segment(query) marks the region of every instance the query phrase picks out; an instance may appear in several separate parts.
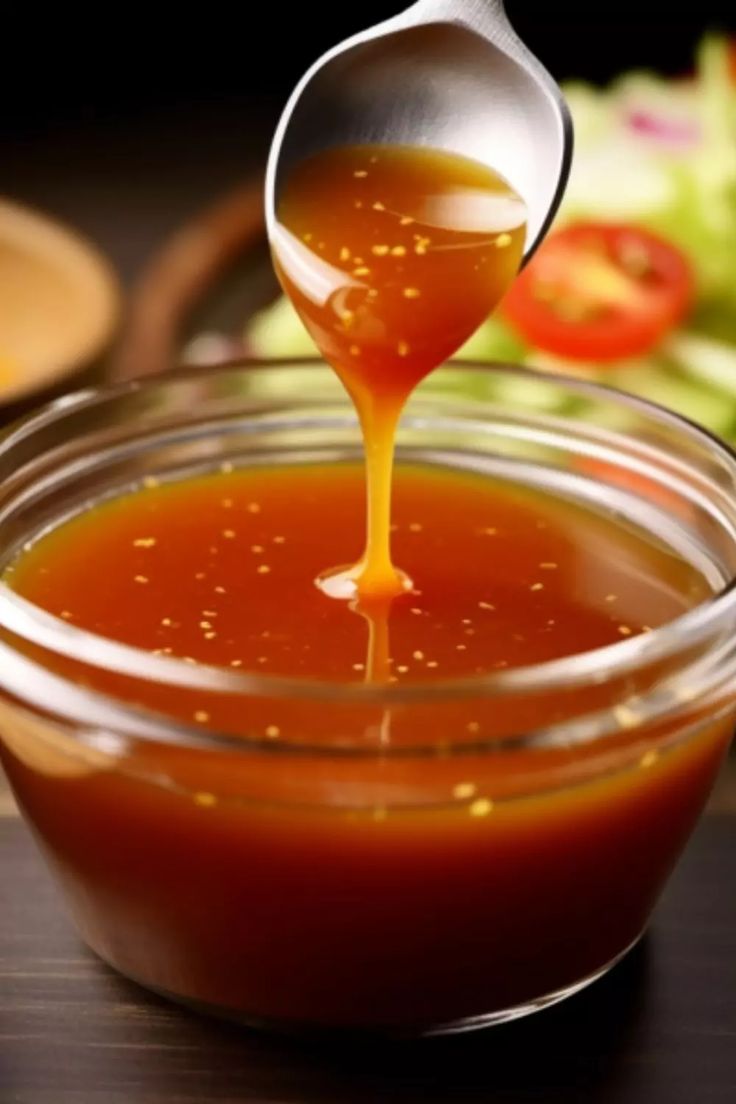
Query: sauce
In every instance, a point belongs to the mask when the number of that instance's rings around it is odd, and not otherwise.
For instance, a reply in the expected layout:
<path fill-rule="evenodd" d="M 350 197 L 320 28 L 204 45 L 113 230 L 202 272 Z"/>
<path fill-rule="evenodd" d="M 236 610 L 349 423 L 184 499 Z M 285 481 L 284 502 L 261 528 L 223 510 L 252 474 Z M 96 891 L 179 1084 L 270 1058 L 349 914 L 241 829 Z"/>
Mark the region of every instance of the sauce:
<path fill-rule="evenodd" d="M 140 741 L 115 745 L 112 759 L 36 722 L 19 722 L 1 700 L 2 758 L 18 796 L 62 879 L 82 933 L 97 951 L 126 974 L 167 993 L 263 1022 L 414 1029 L 506 1009 L 575 984 L 616 957 L 636 938 L 706 796 L 731 732 L 728 721 L 708 724 L 679 745 L 676 720 L 654 737 L 622 717 L 619 735 L 579 746 L 482 748 L 485 738 L 533 729 L 586 707 L 612 708 L 633 685 L 564 689 L 515 703 L 476 695 L 393 706 L 313 700 L 299 694 L 216 694 L 112 674 L 48 656 L 51 669 L 112 696 L 184 721 L 194 729 L 230 732 L 249 744 L 203 748 Z M 64 523 L 21 554 L 6 578 L 20 594 L 72 624 L 153 653 L 186 657 L 189 663 L 357 685 L 365 677 L 371 622 L 318 592 L 311 580 L 329 556 L 353 557 L 363 504 L 361 470 L 353 464 L 229 472 L 137 490 Z M 419 585 L 391 603 L 391 642 L 374 640 L 368 655 L 384 655 L 382 678 L 431 686 L 439 677 L 485 674 L 596 648 L 647 631 L 707 597 L 711 589 L 696 570 L 646 533 L 582 506 L 471 474 L 399 465 L 396 475 L 393 533 L 397 556 Z"/>
<path fill-rule="evenodd" d="M 393 566 L 390 543 L 391 476 L 394 433 L 405 401 L 421 378 L 455 352 L 489 315 L 511 283 L 519 267 L 525 238 L 525 205 L 499 176 L 484 166 L 463 157 L 431 149 L 367 146 L 329 149 L 300 164 L 288 179 L 279 203 L 272 245 L 276 269 L 283 285 L 326 360 L 335 368 L 355 404 L 364 435 L 368 492 L 366 551 L 354 567 L 327 574 L 322 583 L 329 594 L 345 597 L 392 597 L 411 585 L 409 578 Z"/>

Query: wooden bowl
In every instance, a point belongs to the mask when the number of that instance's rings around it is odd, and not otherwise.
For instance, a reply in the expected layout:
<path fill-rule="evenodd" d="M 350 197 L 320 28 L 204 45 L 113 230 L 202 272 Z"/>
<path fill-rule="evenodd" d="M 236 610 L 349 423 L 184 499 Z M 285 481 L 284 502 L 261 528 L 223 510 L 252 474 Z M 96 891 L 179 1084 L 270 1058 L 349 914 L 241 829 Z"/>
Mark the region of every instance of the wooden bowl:
<path fill-rule="evenodd" d="M 0 197 L 0 405 L 5 419 L 14 408 L 69 387 L 99 359 L 111 342 L 120 318 L 121 298 L 116 277 L 104 256 L 73 230 L 40 213 Z"/>
<path fill-rule="evenodd" d="M 151 258 L 130 291 L 125 323 L 109 374 L 113 380 L 123 381 L 153 375 L 182 363 L 182 350 L 191 336 L 208 330 L 231 336 L 230 347 L 222 352 L 220 360 L 232 359 L 248 351 L 237 344 L 249 317 L 273 298 L 278 290 L 269 256 L 263 208 L 263 180 L 259 174 L 211 204 L 175 231 Z"/>

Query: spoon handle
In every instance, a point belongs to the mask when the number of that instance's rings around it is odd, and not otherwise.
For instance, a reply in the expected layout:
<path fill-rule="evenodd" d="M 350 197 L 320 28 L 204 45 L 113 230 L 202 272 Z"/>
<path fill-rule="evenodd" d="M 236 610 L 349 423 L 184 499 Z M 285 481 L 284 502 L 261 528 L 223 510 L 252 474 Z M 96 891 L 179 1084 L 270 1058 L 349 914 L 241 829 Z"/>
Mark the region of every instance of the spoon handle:
<path fill-rule="evenodd" d="M 516 33 L 507 15 L 504 0 L 417 0 L 398 19 L 409 25 L 417 25 L 437 23 L 449 23 L 464 27 L 490 42 L 508 56 L 549 81 L 549 76 L 539 61 L 528 49 Z"/>
<path fill-rule="evenodd" d="M 506 12 L 504 0 L 418 0 L 407 10 L 407 14 L 416 14 L 418 22 L 431 22 L 435 21 L 450 22 L 465 26 L 496 42 L 509 33 L 513 34 Z"/>

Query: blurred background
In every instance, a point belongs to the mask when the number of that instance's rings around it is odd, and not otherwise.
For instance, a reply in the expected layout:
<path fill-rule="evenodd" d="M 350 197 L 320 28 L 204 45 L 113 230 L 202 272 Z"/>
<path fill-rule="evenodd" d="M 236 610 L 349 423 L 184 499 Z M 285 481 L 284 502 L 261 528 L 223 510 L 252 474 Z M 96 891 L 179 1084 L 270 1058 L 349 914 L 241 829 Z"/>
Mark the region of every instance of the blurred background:
<path fill-rule="evenodd" d="M 0 126 L 5 134 L 39 138 L 44 132 L 90 124 L 126 125 L 152 110 L 162 109 L 182 113 L 224 103 L 229 108 L 275 112 L 303 71 L 320 53 L 349 34 L 402 10 L 401 0 L 376 0 L 361 6 L 320 8 L 313 5 L 231 5 L 213 3 L 188 13 L 180 9 L 175 15 L 163 6 L 129 4 L 114 16 L 108 8 L 88 17 L 66 6 L 40 15 L 32 6 L 15 5 L 3 15 L 3 38 L 14 50 L 6 49 L 0 79 L 5 108 Z M 694 46 L 706 30 L 736 28 L 736 12 L 730 0 L 704 0 L 699 4 L 665 6 L 658 0 L 621 0 L 593 5 L 581 0 L 559 0 L 553 5 L 524 0 L 507 0 L 506 8 L 520 35 L 558 79 L 581 78 L 606 82 L 627 68 L 654 67 L 674 75 L 691 70 Z M 241 139 L 249 139 L 245 119 Z M 679 7 L 690 9 L 682 16 L 675 11 Z"/>
<path fill-rule="evenodd" d="M 74 313 L 47 289 L 47 301 L 37 294 L 38 273 L 25 273 L 26 298 L 7 255 L 10 236 L 15 252 L 34 230 L 18 223 L 18 210 L 0 209 L 0 399 L 13 404 L 55 382 L 50 362 L 64 363 L 62 386 L 68 386 L 70 363 L 110 358 L 109 335 L 115 330 L 125 340 L 115 368 L 118 374 L 154 370 L 189 346 L 193 336 L 226 336 L 205 346 L 212 359 L 238 351 L 251 313 L 273 295 L 248 182 L 255 188 L 274 123 L 292 85 L 315 56 L 351 32 L 393 13 L 402 5 L 376 0 L 360 8 L 217 4 L 186 11 L 154 4 L 82 9 L 12 5 L 3 14 L 4 57 L 0 72 L 0 202 L 31 205 L 75 228 L 99 248 L 113 270 L 96 274 L 108 286 L 99 288 L 87 323 L 96 333 L 69 332 Z M 646 69 L 679 79 L 694 73 L 698 45 L 708 31 L 736 35 L 736 13 L 732 0 L 704 0 L 682 18 L 656 0 L 593 4 L 562 0 L 554 5 L 508 0 L 507 9 L 519 32 L 557 78 L 606 84 L 627 70 Z M 64 315 L 64 349 L 55 351 L 52 339 L 40 341 L 36 319 L 44 303 L 46 320 Z M 77 305 L 89 294 L 96 275 L 79 255 L 65 259 L 78 286 Z M 180 231 L 203 228 L 209 244 L 201 256 L 183 255 Z M 115 282 L 120 280 L 126 299 L 122 313 Z M 25 303 L 29 307 L 28 327 L 19 326 Z M 489 343 L 488 356 L 507 351 Z M 686 157 L 699 158 L 695 147 Z"/>
<path fill-rule="evenodd" d="M 130 279 L 162 236 L 188 214 L 261 161 L 277 113 L 295 81 L 318 54 L 351 32 L 401 9 L 401 1 L 375 0 L 361 7 L 212 3 L 192 10 L 155 4 L 92 8 L 89 15 L 74 6 L 7 5 L 3 15 L 4 58 L 0 70 L 0 192 L 46 207 L 73 220 L 110 250 L 125 279 Z M 559 0 L 555 5 L 509 0 L 506 6 L 519 32 L 556 77 L 607 81 L 626 68 L 653 67 L 675 75 L 692 70 L 694 47 L 707 28 L 736 29 L 736 9 L 728 0 L 705 0 L 681 18 L 659 0 L 629 0 L 593 5 L 575 0 Z"/>

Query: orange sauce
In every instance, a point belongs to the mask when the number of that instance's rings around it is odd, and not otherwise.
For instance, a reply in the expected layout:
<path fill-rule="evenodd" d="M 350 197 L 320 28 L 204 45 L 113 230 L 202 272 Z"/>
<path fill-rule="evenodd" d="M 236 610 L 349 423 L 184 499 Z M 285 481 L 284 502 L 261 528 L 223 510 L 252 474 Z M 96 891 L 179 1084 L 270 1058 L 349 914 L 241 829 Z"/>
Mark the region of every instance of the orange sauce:
<path fill-rule="evenodd" d="M 312 581 L 329 554 L 349 560 L 355 551 L 365 499 L 360 468 L 347 463 L 248 469 L 146 488 L 105 503 L 54 530 L 21 556 L 9 576 L 17 591 L 69 623 L 153 653 L 247 671 L 341 682 L 362 682 L 365 674 L 366 649 L 375 628 L 346 603 L 328 601 Z M 399 555 L 417 585 L 392 603 L 390 649 L 386 659 L 393 683 L 481 675 L 588 651 L 629 638 L 669 621 L 712 592 L 698 571 L 661 545 L 579 505 L 482 476 L 429 466 L 401 466 L 395 476 L 393 537 Z"/>
<path fill-rule="evenodd" d="M 288 180 L 279 204 L 272 246 L 276 270 L 285 289 L 326 360 L 335 368 L 354 402 L 364 434 L 368 491 L 366 550 L 356 565 L 325 581 L 328 592 L 342 596 L 391 597 L 410 583 L 392 564 L 390 540 L 391 480 L 394 433 L 405 401 L 421 378 L 455 352 L 489 315 L 511 283 L 519 267 L 525 238 L 524 203 L 493 170 L 463 157 L 431 149 L 369 146 L 329 149 L 300 164 Z"/>

